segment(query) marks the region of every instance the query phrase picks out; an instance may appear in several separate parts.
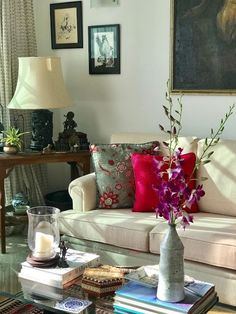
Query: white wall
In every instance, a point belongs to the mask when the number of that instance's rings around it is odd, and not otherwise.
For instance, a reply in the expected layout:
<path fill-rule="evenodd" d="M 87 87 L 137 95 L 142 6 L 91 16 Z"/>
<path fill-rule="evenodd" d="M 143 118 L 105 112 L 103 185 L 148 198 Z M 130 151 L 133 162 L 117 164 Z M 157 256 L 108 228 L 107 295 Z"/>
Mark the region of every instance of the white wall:
<path fill-rule="evenodd" d="M 90 142 L 108 142 L 112 133 L 122 131 L 136 131 L 159 132 L 158 124 L 166 121 L 162 108 L 165 101 L 166 83 L 169 77 L 170 25 L 170 2 L 166 0 L 120 0 L 120 6 L 109 8 L 90 8 L 90 0 L 83 0 L 83 21 L 84 49 L 69 49 L 51 50 L 50 27 L 49 4 L 55 2 L 65 2 L 67 1 L 34 0 L 35 7 L 36 27 L 38 46 L 38 55 L 51 55 L 55 54 L 61 57 L 65 81 L 69 91 L 75 101 L 75 105 L 69 109 L 74 111 L 79 131 L 87 133 Z M 121 75 L 88 75 L 88 25 L 98 25 L 101 24 L 121 24 Z M 183 127 L 182 135 L 195 135 L 201 137 L 207 136 L 211 127 L 216 128 L 220 120 L 230 105 L 236 102 L 236 96 L 185 95 L 183 99 L 184 104 Z M 236 138 L 236 112 L 229 122 L 222 137 L 227 138 Z M 64 114 L 69 110 L 54 111 L 55 125 L 55 137 L 63 128 Z M 67 186 L 67 181 L 58 180 L 60 186 Z M 55 191 L 55 185 L 50 187 Z"/>

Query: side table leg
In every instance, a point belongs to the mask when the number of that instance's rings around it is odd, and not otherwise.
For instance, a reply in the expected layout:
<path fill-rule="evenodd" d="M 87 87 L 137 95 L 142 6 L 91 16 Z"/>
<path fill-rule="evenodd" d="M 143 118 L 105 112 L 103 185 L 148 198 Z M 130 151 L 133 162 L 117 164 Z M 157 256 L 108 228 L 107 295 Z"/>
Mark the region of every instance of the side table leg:
<path fill-rule="evenodd" d="M 0 170 L 0 226 L 1 244 L 1 253 L 6 253 L 6 245 L 5 228 L 5 197 L 4 182 L 4 178 L 3 173 L 1 168 Z"/>
<path fill-rule="evenodd" d="M 83 160 L 83 174 L 85 175 L 90 173 L 90 156 L 86 158 Z"/>
<path fill-rule="evenodd" d="M 77 167 L 77 163 L 75 162 L 67 162 L 70 166 L 71 177 L 71 181 L 79 177 L 79 171 Z"/>

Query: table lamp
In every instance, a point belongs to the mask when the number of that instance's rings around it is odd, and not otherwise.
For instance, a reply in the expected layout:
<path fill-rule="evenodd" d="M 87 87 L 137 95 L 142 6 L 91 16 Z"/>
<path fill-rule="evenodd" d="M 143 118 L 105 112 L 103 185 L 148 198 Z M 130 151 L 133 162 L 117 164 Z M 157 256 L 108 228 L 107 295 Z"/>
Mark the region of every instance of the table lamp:
<path fill-rule="evenodd" d="M 47 109 L 63 108 L 72 105 L 72 100 L 67 91 L 65 86 L 59 57 L 19 57 L 19 66 L 17 86 L 13 97 L 8 106 L 9 109 L 27 110 L 28 109 L 34 110 L 32 113 L 32 137 L 30 147 L 33 150 L 37 150 L 41 151 L 45 147 L 49 145 L 53 145 L 52 137 L 53 135 L 53 113 Z"/>

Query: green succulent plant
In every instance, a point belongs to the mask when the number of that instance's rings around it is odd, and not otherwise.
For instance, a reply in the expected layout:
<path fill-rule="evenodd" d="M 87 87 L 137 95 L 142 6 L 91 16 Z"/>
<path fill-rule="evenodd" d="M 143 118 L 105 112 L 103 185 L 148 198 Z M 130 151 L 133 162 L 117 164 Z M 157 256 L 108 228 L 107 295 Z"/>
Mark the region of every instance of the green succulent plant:
<path fill-rule="evenodd" d="M 16 128 L 12 127 L 9 128 L 9 129 L 5 131 L 3 129 L 2 134 L 3 132 L 4 136 L 1 140 L 1 142 L 4 142 L 6 146 L 14 146 L 18 148 L 16 149 L 21 149 L 23 143 L 23 139 L 21 138 L 24 134 L 28 134 L 30 132 L 20 132 L 20 130 Z"/>

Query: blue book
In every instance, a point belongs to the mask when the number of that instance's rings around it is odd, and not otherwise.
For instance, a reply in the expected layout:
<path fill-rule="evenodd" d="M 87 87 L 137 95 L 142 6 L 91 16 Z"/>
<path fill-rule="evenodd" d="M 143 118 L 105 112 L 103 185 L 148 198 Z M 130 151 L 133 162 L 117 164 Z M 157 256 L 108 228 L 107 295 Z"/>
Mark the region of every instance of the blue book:
<path fill-rule="evenodd" d="M 116 291 L 116 294 L 114 299 L 115 303 L 114 304 L 119 306 L 123 303 L 124 304 L 132 305 L 143 308 L 149 310 L 158 311 L 158 309 L 163 313 L 195 313 L 196 310 L 199 313 L 214 300 L 216 300 L 216 294 L 214 289 L 214 285 L 199 281 L 195 281 L 191 284 L 188 284 L 185 290 L 185 297 L 183 301 L 174 303 L 166 302 L 159 300 L 156 296 L 157 292 L 157 288 L 143 286 L 134 282 L 129 282 L 125 285 Z"/>
<path fill-rule="evenodd" d="M 173 314 L 178 314 L 181 312 L 177 311 L 168 309 L 157 308 L 155 312 L 153 309 L 147 309 L 139 305 L 131 305 L 127 303 L 123 303 L 115 302 L 114 305 L 114 313 L 125 314 L 153 314 L 157 313 L 158 314 L 166 314 L 164 313 L 170 314 L 175 313 Z M 197 309 L 195 313 L 200 314 L 205 314 L 218 302 L 218 298 L 215 293 L 215 295 L 211 301 L 200 310 L 199 308 Z"/>
<path fill-rule="evenodd" d="M 122 307 L 116 306 L 114 306 L 114 311 L 112 312 L 119 314 L 143 314 L 143 312 L 130 310 Z"/>

